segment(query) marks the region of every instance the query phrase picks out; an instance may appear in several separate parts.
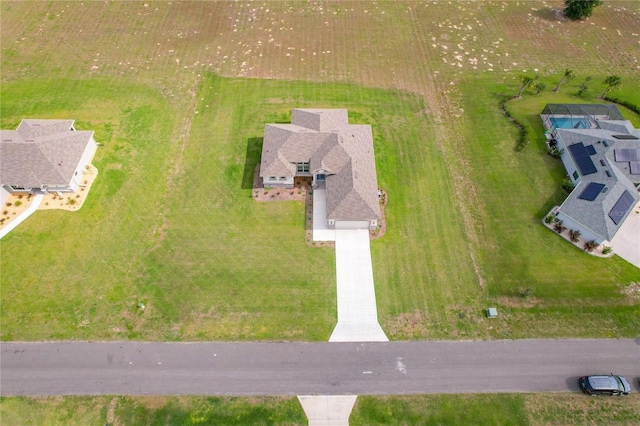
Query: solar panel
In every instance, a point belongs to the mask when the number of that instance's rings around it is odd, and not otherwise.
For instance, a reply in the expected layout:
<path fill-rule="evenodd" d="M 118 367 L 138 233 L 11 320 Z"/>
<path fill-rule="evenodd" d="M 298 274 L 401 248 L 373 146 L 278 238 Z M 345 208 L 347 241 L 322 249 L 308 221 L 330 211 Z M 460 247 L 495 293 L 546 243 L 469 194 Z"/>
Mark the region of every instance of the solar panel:
<path fill-rule="evenodd" d="M 635 175 L 640 175 L 640 161 L 634 161 L 630 162 L 630 174 Z"/>
<path fill-rule="evenodd" d="M 609 216 L 616 225 L 617 225 L 623 220 L 627 213 L 634 203 L 634 200 L 629 191 L 625 190 L 609 213 Z"/>
<path fill-rule="evenodd" d="M 616 163 L 617 162 L 623 162 L 630 161 L 630 150 L 626 149 L 614 149 L 614 154 Z"/>
<path fill-rule="evenodd" d="M 589 155 L 593 155 L 596 154 L 596 151 L 594 146 L 593 145 L 589 145 L 585 147 Z"/>
<path fill-rule="evenodd" d="M 639 138 L 633 135 L 627 134 L 623 134 L 619 135 L 612 135 L 612 137 L 613 137 L 620 140 L 635 140 L 639 139 Z"/>
<path fill-rule="evenodd" d="M 583 176 L 598 172 L 587 150 L 582 142 L 568 146 L 573 158 L 576 163 L 578 168 Z"/>
<path fill-rule="evenodd" d="M 621 162 L 630 161 L 640 161 L 640 149 L 614 149 L 614 153 L 615 155 L 616 161 L 623 161 Z"/>
<path fill-rule="evenodd" d="M 594 201 L 599 194 L 603 189 L 606 185 L 600 183 L 590 182 L 585 189 L 581 193 L 578 198 L 589 201 Z"/>

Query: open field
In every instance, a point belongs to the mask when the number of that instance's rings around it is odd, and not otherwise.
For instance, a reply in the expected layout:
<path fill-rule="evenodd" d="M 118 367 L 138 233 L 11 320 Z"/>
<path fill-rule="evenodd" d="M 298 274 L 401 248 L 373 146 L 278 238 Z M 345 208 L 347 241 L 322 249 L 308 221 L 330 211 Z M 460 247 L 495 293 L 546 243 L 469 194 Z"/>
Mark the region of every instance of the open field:
<path fill-rule="evenodd" d="M 514 150 L 518 132 L 497 109 L 502 97 L 517 93 L 519 73 L 539 74 L 549 89 L 535 98 L 531 92 L 511 107 L 542 135 L 536 116 L 546 102 L 594 100 L 607 73 L 618 73 L 624 88 L 610 93 L 638 104 L 640 5 L 633 2 L 606 2 L 587 23 L 562 22 L 555 13 L 561 2 L 408 2 L 252 3 L 230 2 L 2 2 L 0 18 L 2 41 L 1 125 L 12 129 L 22 117 L 75 118 L 77 128 L 96 130 L 96 140 L 102 144 L 94 162 L 101 174 L 80 212 L 39 212 L 2 240 L 2 340 L 79 339 L 141 339 L 158 340 L 249 339 L 326 340 L 335 322 L 335 275 L 332 250 L 305 246 L 303 207 L 297 203 L 256 203 L 251 200 L 247 174 L 258 161 L 263 122 L 288 121 L 290 108 L 301 106 L 348 107 L 354 122 L 373 124 L 380 185 L 389 192 L 388 233 L 372 245 L 380 321 L 391 338 L 500 338 L 570 336 L 637 336 L 640 302 L 624 294 L 621 287 L 640 281 L 640 271 L 618 258 L 603 260 L 586 256 L 538 224 L 550 207 L 562 200 L 560 164 L 544 154 L 539 137 L 523 153 Z M 549 92 L 565 67 L 572 67 L 579 76 L 556 95 Z M 501 319 L 489 323 L 481 313 L 488 304 L 500 307 Z M 577 99 L 575 91 L 591 75 L 589 95 Z M 624 113 L 638 125 L 639 117 Z"/>
<path fill-rule="evenodd" d="M 570 424 L 593 425 L 635 425 L 640 412 L 640 399 L 637 394 L 621 398 L 590 398 L 581 394 L 481 394 L 479 395 L 360 396 L 357 400 L 349 420 L 352 425 L 436 424 L 441 425 L 529 425 Z M 88 424 L 137 425 L 212 425 L 231 424 L 282 425 L 307 424 L 307 420 L 296 398 L 284 397 L 233 398 L 229 397 L 124 397 L 101 396 L 97 397 L 70 397 L 34 398 L 14 397 L 1 399 L 0 416 L 8 424 L 84 425 Z"/>

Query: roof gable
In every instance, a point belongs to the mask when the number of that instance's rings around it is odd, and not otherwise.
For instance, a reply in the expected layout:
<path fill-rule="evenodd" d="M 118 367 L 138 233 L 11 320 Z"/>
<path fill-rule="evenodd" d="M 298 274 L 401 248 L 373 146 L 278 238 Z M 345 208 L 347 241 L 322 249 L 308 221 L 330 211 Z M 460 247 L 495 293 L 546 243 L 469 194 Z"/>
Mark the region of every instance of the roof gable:
<path fill-rule="evenodd" d="M 380 218 L 377 179 L 371 125 L 353 125 L 348 123 L 348 113 L 346 109 L 332 110 L 304 109 L 294 109 L 292 113 L 292 124 L 266 124 L 262 152 L 260 176 L 295 176 L 296 170 L 295 163 L 310 162 L 310 172 L 322 170 L 326 173 L 327 211 L 327 219 L 358 220 L 371 220 Z M 284 174 L 285 168 L 288 174 Z"/>
<path fill-rule="evenodd" d="M 40 187 L 44 185 L 64 186 L 69 184 L 87 147 L 93 141 L 93 131 L 71 131 L 73 120 L 23 120 L 16 131 L 2 130 L 0 152 L 2 159 L 0 163 L 0 183 L 4 184 L 27 187 Z"/>

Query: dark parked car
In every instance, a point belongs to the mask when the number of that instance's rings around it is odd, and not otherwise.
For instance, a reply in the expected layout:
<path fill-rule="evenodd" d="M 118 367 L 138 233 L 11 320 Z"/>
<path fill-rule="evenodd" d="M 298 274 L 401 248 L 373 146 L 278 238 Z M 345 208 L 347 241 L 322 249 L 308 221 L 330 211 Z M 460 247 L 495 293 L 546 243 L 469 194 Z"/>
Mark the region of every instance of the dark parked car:
<path fill-rule="evenodd" d="M 579 378 L 579 382 L 580 388 L 587 394 L 592 395 L 618 395 L 616 396 L 627 395 L 630 393 L 630 385 L 624 377 L 611 374 L 612 375 L 600 375 L 584 376 Z"/>

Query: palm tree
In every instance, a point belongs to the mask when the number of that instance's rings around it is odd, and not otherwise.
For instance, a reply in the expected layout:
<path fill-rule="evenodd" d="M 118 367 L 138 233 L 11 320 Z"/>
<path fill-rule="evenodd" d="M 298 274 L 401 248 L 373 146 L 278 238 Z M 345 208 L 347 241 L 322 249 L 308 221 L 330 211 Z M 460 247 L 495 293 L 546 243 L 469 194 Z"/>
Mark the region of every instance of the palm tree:
<path fill-rule="evenodd" d="M 566 68 L 562 77 L 555 88 L 554 87 L 554 92 L 558 92 L 560 88 L 561 85 L 566 81 L 573 79 L 575 75 L 574 71 L 568 68 Z"/>
<path fill-rule="evenodd" d="M 521 83 L 521 87 L 517 96 L 515 97 L 520 100 L 525 89 L 532 87 L 536 78 L 524 75 L 520 75 L 519 78 Z"/>
<path fill-rule="evenodd" d="M 535 94 L 537 95 L 541 92 L 545 90 L 546 86 L 546 84 L 542 82 L 539 82 L 534 85 L 536 92 Z"/>
<path fill-rule="evenodd" d="M 571 229 L 572 230 L 569 230 L 568 234 L 571 242 L 578 242 L 581 233 L 579 230 L 575 230 Z"/>
<path fill-rule="evenodd" d="M 567 228 L 563 226 L 563 222 L 562 220 L 558 220 L 558 221 L 554 223 L 554 230 L 558 233 L 560 234 Z"/>
<path fill-rule="evenodd" d="M 584 244 L 584 250 L 588 252 L 592 252 L 598 245 L 595 240 L 589 240 L 591 241 L 586 241 Z"/>
<path fill-rule="evenodd" d="M 622 79 L 618 76 L 614 75 L 610 75 L 612 76 L 608 76 L 604 81 L 605 86 L 606 84 L 606 89 L 600 97 L 602 99 L 604 99 L 605 95 L 611 90 L 617 88 L 619 88 L 622 84 Z"/>

